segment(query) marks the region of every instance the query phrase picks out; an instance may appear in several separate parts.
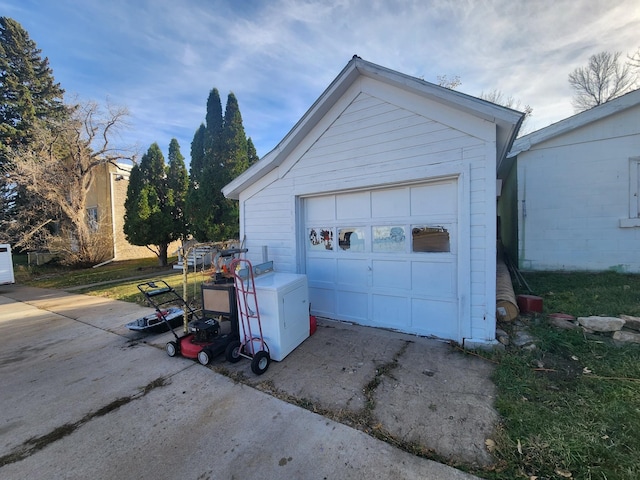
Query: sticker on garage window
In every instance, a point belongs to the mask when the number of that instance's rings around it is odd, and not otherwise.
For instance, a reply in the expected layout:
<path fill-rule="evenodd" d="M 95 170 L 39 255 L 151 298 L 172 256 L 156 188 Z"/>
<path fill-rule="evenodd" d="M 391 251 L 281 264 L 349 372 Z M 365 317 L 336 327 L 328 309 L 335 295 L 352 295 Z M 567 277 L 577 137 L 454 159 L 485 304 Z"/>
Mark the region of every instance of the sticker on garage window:
<path fill-rule="evenodd" d="M 324 228 L 321 227 L 317 228 L 308 228 L 309 248 L 311 250 L 333 250 L 333 230 L 330 228 Z"/>
<path fill-rule="evenodd" d="M 372 248 L 374 252 L 402 252 L 406 251 L 405 245 L 406 241 L 405 230 L 405 226 L 374 226 L 373 231 Z"/>
<path fill-rule="evenodd" d="M 365 248 L 364 235 L 364 231 L 362 228 L 350 227 L 338 228 L 339 249 L 354 252 L 363 252 Z"/>
<path fill-rule="evenodd" d="M 413 252 L 450 252 L 450 236 L 448 230 L 442 226 L 414 226 L 412 229 L 412 248 Z"/>

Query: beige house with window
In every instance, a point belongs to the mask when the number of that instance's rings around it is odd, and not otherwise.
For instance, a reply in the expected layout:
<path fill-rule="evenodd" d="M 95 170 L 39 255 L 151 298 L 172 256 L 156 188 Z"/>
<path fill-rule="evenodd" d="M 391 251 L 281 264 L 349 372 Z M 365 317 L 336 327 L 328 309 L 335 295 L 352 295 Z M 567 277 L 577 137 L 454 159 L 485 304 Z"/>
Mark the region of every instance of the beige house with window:
<path fill-rule="evenodd" d="M 126 240 L 123 230 L 125 211 L 125 203 L 132 165 L 119 163 L 115 165 L 106 163 L 96 168 L 94 182 L 87 195 L 87 214 L 89 222 L 95 225 L 109 240 L 112 255 L 106 260 L 124 260 L 153 257 L 156 255 L 145 246 L 136 246 L 131 244 Z M 169 247 L 168 251 L 170 255 L 179 248 L 181 242 L 174 242 Z"/>

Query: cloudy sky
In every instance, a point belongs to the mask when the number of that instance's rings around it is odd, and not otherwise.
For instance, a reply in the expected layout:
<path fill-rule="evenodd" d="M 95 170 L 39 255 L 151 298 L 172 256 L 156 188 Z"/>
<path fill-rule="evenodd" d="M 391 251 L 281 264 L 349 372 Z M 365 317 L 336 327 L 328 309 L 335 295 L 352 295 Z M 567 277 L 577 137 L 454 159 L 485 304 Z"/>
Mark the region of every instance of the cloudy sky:
<path fill-rule="evenodd" d="M 0 0 L 0 12 L 18 21 L 49 60 L 55 78 L 66 91 L 67 99 L 76 97 L 129 108 L 129 128 L 120 135 L 121 146 L 134 145 L 143 153 L 155 141 L 166 154 L 171 138 L 177 138 L 188 162 L 193 134 L 205 117 L 209 90 L 218 88 L 224 106 L 228 92 L 236 94 L 247 135 L 252 137 L 260 158 L 276 146 L 355 54 L 369 61 L 437 84 L 438 76 L 460 77 L 460 91 L 474 96 L 497 89 L 534 109 L 527 131 L 536 130 L 573 114 L 568 75 L 575 68 L 586 64 L 590 55 L 603 51 L 633 54 L 640 46 L 640 1 L 634 0 L 170 0 Z"/>

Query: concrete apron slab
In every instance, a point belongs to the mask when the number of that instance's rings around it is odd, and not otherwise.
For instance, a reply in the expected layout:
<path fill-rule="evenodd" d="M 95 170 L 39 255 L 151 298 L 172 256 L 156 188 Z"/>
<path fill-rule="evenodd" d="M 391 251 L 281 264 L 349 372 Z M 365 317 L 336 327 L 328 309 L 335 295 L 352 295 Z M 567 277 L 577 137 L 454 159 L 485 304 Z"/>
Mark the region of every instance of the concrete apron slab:
<path fill-rule="evenodd" d="M 64 425 L 70 425 L 116 401 L 120 401 L 143 391 L 155 382 L 194 365 L 184 358 L 176 362 L 156 361 L 151 350 L 130 342 L 125 338 L 57 314 L 39 309 L 24 303 L 14 303 L 0 297 L 0 382 L 2 386 L 2 404 L 0 410 L 0 457 L 9 454 L 29 439 L 44 436 Z"/>
<path fill-rule="evenodd" d="M 449 346 L 436 341 L 375 329 L 322 321 L 315 335 L 308 339 L 282 362 L 274 362 L 264 375 L 257 377 L 251 372 L 248 359 L 232 365 L 219 358 L 215 359 L 211 368 L 290 402 L 369 432 L 396 445 L 405 442 L 417 445 L 412 451 L 428 450 L 455 462 L 484 464 L 484 441 L 494 424 L 490 369 L 484 361 L 452 352 Z M 51 400 L 45 379 L 52 379 L 70 386 L 71 399 L 82 398 L 80 411 L 88 415 L 118 398 L 137 398 L 159 379 L 172 378 L 186 368 L 204 369 L 190 360 L 169 357 L 163 352 L 146 348 L 146 343 L 163 349 L 172 334 L 146 335 L 129 331 L 124 324 L 153 310 L 128 303 L 39 289 L 28 292 L 22 288 L 6 293 L 13 298 L 28 300 L 31 304 L 54 309 L 67 316 L 58 315 L 54 320 L 35 317 L 33 325 L 15 323 L 20 315 L 8 314 L 14 321 L 9 329 L 14 337 L 20 338 L 12 352 L 0 347 L 2 359 L 25 354 L 20 345 L 31 348 L 48 335 L 20 335 L 23 329 L 38 331 L 38 321 L 47 325 L 49 330 L 62 332 L 47 341 L 54 346 L 61 343 L 72 348 L 66 353 L 73 358 L 51 357 L 50 366 L 40 371 L 40 376 L 32 373 L 27 381 L 36 385 L 38 402 L 26 403 L 24 411 L 31 405 L 56 414 L 38 414 L 34 420 L 25 422 L 15 410 L 0 411 L 0 437 L 4 443 L 4 429 L 20 435 L 0 449 L 0 455 L 28 438 L 50 432 L 52 427 L 78 421 L 77 414 L 65 416 L 65 400 Z M 434 397 L 423 389 L 425 379 L 440 382 L 434 386 L 442 395 Z M 97 332 L 115 341 L 102 344 L 95 338 Z M 87 364 L 101 367 L 89 375 L 82 368 Z M 0 367 L 0 382 L 12 375 L 5 376 L 4 363 Z M 465 379 L 449 381 L 449 375 L 457 374 Z M 7 300 L 0 296 L 0 313 Z M 442 389 L 442 383 L 451 384 L 452 390 Z M 447 416 L 449 404 L 458 406 Z M 451 472 L 441 478 L 458 478 Z M 7 326 L 0 315 L 0 329 Z M 99 375 L 100 368 L 107 368 L 104 376 Z M 78 323 L 85 329 L 79 336 Z M 467 359 L 461 364 L 453 360 Z M 467 403 L 474 398 L 478 403 Z"/>
<path fill-rule="evenodd" d="M 494 386 L 490 378 L 494 368 L 490 362 L 458 352 L 446 342 L 377 329 L 321 320 L 316 332 L 281 362 L 273 362 L 265 374 L 257 377 L 251 372 L 248 359 L 232 365 L 219 358 L 212 362 L 211 367 L 266 392 L 367 432 L 408 449 L 436 456 L 450 463 L 484 466 L 491 464 L 492 460 L 485 446 L 485 440 L 491 437 L 498 420 L 493 404 L 495 396 Z M 160 343 L 169 337 L 158 337 Z"/>
<path fill-rule="evenodd" d="M 42 478 L 92 479 L 133 478 L 144 479 L 167 478 L 209 478 L 390 479 L 471 480 L 475 477 L 435 462 L 424 460 L 392 447 L 363 433 L 299 408 L 219 375 L 213 375 L 210 370 L 194 364 L 194 368 L 179 372 L 171 377 L 169 384 L 159 387 L 111 412 L 108 416 L 97 417 L 65 437 L 19 462 L 7 465 L 0 470 L 3 478 Z"/>

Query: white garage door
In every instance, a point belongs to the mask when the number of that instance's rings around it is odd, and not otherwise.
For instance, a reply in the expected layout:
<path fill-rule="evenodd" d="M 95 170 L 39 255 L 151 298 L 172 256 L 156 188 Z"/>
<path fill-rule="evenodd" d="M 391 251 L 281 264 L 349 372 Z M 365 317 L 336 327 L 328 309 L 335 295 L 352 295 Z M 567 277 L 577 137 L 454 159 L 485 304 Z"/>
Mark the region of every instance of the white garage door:
<path fill-rule="evenodd" d="M 303 199 L 306 270 L 308 278 L 312 311 L 317 315 L 366 325 L 391 328 L 406 332 L 454 339 L 458 338 L 458 320 L 457 303 L 458 189 L 456 179 L 432 183 L 392 188 L 325 195 Z"/>

